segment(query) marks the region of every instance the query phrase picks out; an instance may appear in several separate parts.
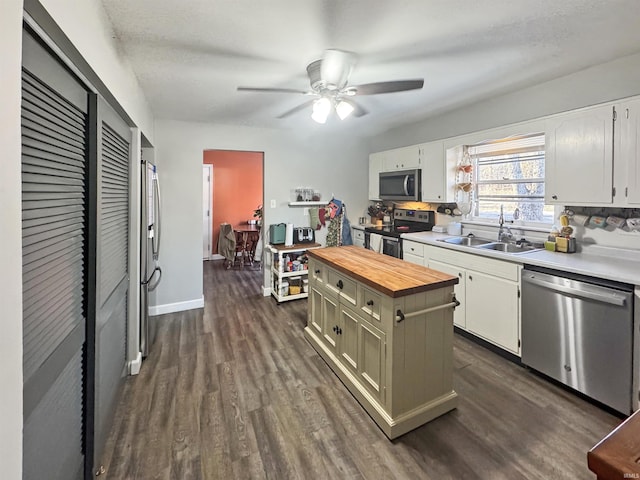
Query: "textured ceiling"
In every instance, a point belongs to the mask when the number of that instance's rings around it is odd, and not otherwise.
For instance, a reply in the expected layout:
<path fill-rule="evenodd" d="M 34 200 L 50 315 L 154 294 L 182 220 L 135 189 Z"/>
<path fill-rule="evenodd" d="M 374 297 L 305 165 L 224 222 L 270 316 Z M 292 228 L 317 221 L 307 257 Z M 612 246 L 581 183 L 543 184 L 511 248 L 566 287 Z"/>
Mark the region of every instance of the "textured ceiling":
<path fill-rule="evenodd" d="M 130 60 L 156 117 L 179 120 L 288 129 L 346 129 L 358 135 L 370 135 L 474 102 L 534 84 L 640 51 L 640 0 L 241 0 L 102 0 L 121 49 Z M 334 48 L 356 52 L 359 58 L 348 83 L 356 84 L 412 78 L 425 78 L 423 90 L 359 97 L 358 102 L 371 113 L 360 118 L 332 119 L 324 126 L 314 123 L 307 109 L 283 120 L 275 117 L 310 98 L 293 94 L 237 92 L 237 86 L 309 89 L 306 65 L 322 56 L 324 49 Z"/>

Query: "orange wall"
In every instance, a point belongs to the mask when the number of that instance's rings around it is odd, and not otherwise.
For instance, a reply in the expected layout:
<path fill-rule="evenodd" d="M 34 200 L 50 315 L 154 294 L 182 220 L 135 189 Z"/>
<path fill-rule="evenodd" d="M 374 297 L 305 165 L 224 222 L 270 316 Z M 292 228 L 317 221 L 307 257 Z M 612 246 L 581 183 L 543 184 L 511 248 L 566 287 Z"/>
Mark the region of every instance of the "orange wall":
<path fill-rule="evenodd" d="M 246 224 L 248 220 L 254 219 L 253 212 L 263 202 L 263 152 L 255 152 L 218 150 L 204 150 L 203 163 L 213 165 L 213 185 L 212 230 L 213 254 L 217 253 L 218 238 L 221 223 L 226 222 L 235 227 L 240 224 Z"/>

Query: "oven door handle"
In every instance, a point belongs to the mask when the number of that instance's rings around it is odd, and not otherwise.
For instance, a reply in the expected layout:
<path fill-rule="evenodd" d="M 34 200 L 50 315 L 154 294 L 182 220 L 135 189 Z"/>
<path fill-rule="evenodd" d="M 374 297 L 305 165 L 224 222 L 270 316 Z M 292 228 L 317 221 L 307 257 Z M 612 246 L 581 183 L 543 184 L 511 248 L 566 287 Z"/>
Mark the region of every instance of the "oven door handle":
<path fill-rule="evenodd" d="M 394 237 L 391 237 L 383 236 L 383 241 L 388 241 L 398 243 L 399 241 L 400 240 Z"/>

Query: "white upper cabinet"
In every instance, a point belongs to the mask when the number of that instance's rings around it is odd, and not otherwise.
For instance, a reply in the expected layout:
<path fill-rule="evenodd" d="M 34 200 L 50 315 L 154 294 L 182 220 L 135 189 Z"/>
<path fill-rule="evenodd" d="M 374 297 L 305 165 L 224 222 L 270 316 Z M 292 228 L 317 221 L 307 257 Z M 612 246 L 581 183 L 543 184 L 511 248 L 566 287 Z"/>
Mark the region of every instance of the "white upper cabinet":
<path fill-rule="evenodd" d="M 369 200 L 380 200 L 379 189 L 379 174 L 383 168 L 383 163 L 385 151 L 379 153 L 374 153 L 370 154 L 369 159 L 369 194 L 368 196 Z"/>
<path fill-rule="evenodd" d="M 445 157 L 444 145 L 443 141 L 436 141 L 434 142 L 426 143 L 419 145 L 419 152 L 421 159 L 422 179 L 421 177 L 422 189 L 422 201 L 427 202 L 441 203 L 447 201 L 446 194 L 446 172 L 445 168 L 446 164 Z"/>
<path fill-rule="evenodd" d="M 633 100 L 616 106 L 616 139 L 617 145 L 614 171 L 616 175 L 614 184 L 616 188 L 616 194 L 614 202 L 622 206 L 627 204 L 632 205 L 640 204 L 640 100 Z"/>
<path fill-rule="evenodd" d="M 546 203 L 568 205 L 611 204 L 613 195 L 613 106 L 607 105 L 561 115 L 548 119 L 546 123 L 545 196 Z"/>
<path fill-rule="evenodd" d="M 391 150 L 381 153 L 385 153 L 383 164 L 383 171 L 395 171 L 419 168 L 421 167 L 420 149 L 420 145 L 415 145 Z"/>

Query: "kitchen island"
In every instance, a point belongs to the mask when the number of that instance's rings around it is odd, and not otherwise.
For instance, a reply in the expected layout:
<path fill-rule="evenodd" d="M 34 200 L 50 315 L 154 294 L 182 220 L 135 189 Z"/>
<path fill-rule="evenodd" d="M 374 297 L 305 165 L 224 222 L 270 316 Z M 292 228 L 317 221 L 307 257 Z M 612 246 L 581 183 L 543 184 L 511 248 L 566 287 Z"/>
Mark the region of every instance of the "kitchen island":
<path fill-rule="evenodd" d="M 387 436 L 393 439 L 455 408 L 458 400 L 452 384 L 453 358 L 453 310 L 457 304 L 453 289 L 459 278 L 354 246 L 343 246 L 309 250 L 309 307 L 305 337 L 322 357 Z"/>

